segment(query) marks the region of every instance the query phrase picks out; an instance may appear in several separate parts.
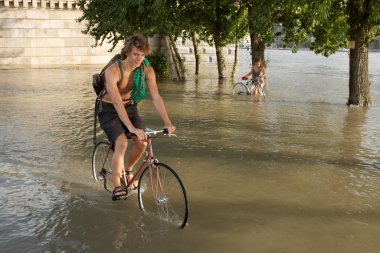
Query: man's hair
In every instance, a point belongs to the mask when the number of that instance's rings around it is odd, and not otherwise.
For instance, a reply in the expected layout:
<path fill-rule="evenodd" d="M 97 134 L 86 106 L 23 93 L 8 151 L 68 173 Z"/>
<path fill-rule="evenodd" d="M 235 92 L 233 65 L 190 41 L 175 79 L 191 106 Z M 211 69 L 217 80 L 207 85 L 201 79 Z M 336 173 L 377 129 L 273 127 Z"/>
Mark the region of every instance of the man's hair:
<path fill-rule="evenodd" d="M 128 56 L 127 55 L 132 49 L 132 47 L 136 47 L 138 49 L 142 51 L 147 55 L 149 52 L 150 47 L 147 41 L 142 34 L 135 34 L 130 36 L 126 39 L 124 46 L 121 50 L 121 53 L 124 58 Z"/>

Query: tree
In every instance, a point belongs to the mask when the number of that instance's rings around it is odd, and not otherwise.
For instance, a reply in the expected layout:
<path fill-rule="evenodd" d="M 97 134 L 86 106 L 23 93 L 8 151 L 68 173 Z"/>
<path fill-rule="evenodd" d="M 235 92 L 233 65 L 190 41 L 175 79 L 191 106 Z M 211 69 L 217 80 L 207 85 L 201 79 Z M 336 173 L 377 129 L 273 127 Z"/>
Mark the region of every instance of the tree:
<path fill-rule="evenodd" d="M 175 64 L 170 66 L 174 69 L 171 73 L 175 74 L 177 79 L 184 80 L 184 68 L 181 60 L 175 46 L 171 32 L 179 30 L 177 22 L 167 22 L 168 13 L 165 8 L 166 1 L 162 0 L 151 1 L 147 0 L 115 0 L 111 1 L 105 0 L 79 0 L 78 4 L 83 12 L 83 15 L 77 20 L 80 22 L 86 22 L 86 28 L 82 33 L 89 34 L 95 38 L 95 46 L 102 45 L 105 39 L 112 44 L 111 52 L 115 47 L 119 41 L 123 41 L 132 34 L 137 32 L 141 33 L 147 37 L 157 35 L 164 35 L 167 55 L 169 61 Z"/>
<path fill-rule="evenodd" d="M 240 1 L 220 0 L 216 1 L 196 0 L 191 1 L 183 0 L 115 0 L 111 1 L 105 0 L 78 0 L 78 4 L 83 11 L 83 15 L 78 20 L 80 23 L 86 21 L 86 29 L 82 32 L 92 35 L 95 39 L 95 46 L 102 44 L 104 40 L 108 40 L 113 46 L 111 50 L 115 47 L 120 40 L 124 40 L 131 34 L 137 31 L 147 36 L 160 35 L 164 35 L 164 43 L 167 48 L 169 62 L 172 63 L 172 73 L 176 73 L 177 79 L 184 80 L 184 66 L 181 58 L 177 50 L 174 42 L 179 37 L 192 39 L 196 61 L 196 74 L 199 67 L 199 54 L 198 45 L 200 41 L 205 41 L 210 44 L 214 44 L 216 52 L 219 78 L 225 78 L 225 61 L 223 53 L 223 48 L 228 44 L 236 42 L 239 38 L 237 36 L 243 36 L 243 32 L 239 32 L 235 29 L 243 27 L 239 22 L 246 22 L 246 20 L 241 18 L 244 12 L 238 3 Z"/>
<path fill-rule="evenodd" d="M 82 33 L 89 34 L 95 38 L 95 47 L 102 44 L 106 40 L 112 44 L 111 52 L 113 50 L 119 41 L 123 41 L 130 35 L 138 31 L 146 36 L 152 35 L 155 33 L 150 29 L 150 25 L 153 21 L 150 16 L 145 14 L 150 12 L 152 8 L 147 4 L 140 4 L 135 1 L 129 0 L 116 0 L 112 1 L 104 0 L 79 0 L 78 4 L 83 12 L 83 15 L 77 20 L 80 22 L 86 21 L 86 29 Z"/>
<path fill-rule="evenodd" d="M 237 41 L 244 37 L 245 33 L 245 26 L 244 22 L 247 22 L 241 17 L 245 17 L 245 10 L 238 4 L 233 1 L 226 0 L 224 1 L 218 1 L 212 8 L 211 14 L 213 18 L 211 23 L 208 24 L 209 31 L 212 36 L 216 51 L 217 62 L 219 79 L 225 79 L 225 61 L 223 52 L 223 48 L 228 44 L 234 43 L 237 44 Z M 214 0 L 213 3 L 216 3 Z"/>
<path fill-rule="evenodd" d="M 251 49 L 252 63 L 256 58 L 261 60 L 265 64 L 265 48 L 273 43 L 275 39 L 275 27 L 278 21 L 277 10 L 278 7 L 281 3 L 281 1 L 273 0 L 264 1 L 256 0 L 244 0 L 243 3 L 246 7 L 248 11 L 249 32 L 251 44 Z"/>
<path fill-rule="evenodd" d="M 349 36 L 350 60 L 349 65 L 349 98 L 347 104 L 349 105 L 368 106 L 371 104 L 370 91 L 370 85 L 368 73 L 368 46 L 374 39 L 377 32 L 377 26 L 380 25 L 380 2 L 375 0 L 349 0 L 347 5 L 348 19 L 348 24 L 349 28 L 348 32 Z"/>
<path fill-rule="evenodd" d="M 230 40 L 234 42 L 235 47 L 234 54 L 234 60 L 232 69 L 231 74 L 231 79 L 233 79 L 235 74 L 238 61 L 238 54 L 237 56 L 239 40 L 240 42 L 246 35 L 249 31 L 248 12 L 244 6 L 240 2 L 239 4 L 239 15 L 235 22 L 234 21 L 234 26 L 232 29 L 231 35 L 231 39 Z"/>
<path fill-rule="evenodd" d="M 178 11 L 178 2 L 175 0 L 156 0 L 154 1 L 150 1 L 152 6 L 152 12 L 148 14 L 154 17 L 154 22 L 151 26 L 150 29 L 154 31 L 156 35 L 164 35 L 164 42 L 168 56 L 173 77 L 178 80 L 186 80 L 185 71 L 185 67 L 182 59 L 179 53 L 175 42 L 182 33 L 183 29 L 184 19 L 181 11 Z"/>
<path fill-rule="evenodd" d="M 370 93 L 370 84 L 368 74 L 368 46 L 379 34 L 377 27 L 380 25 L 380 1 L 376 0 L 323 0 L 319 1 L 305 0 L 296 1 L 294 0 L 288 0 L 287 4 L 282 6 L 282 16 L 281 20 L 285 33 L 285 43 L 289 44 L 294 43 L 294 51 L 310 35 L 314 36 L 314 40 L 309 47 L 318 54 L 322 54 L 327 57 L 341 48 L 347 48 L 350 50 L 349 71 L 349 97 L 347 105 L 370 106 L 371 102 Z"/>
<path fill-rule="evenodd" d="M 217 1 L 197 0 L 192 1 L 182 0 L 177 0 L 178 8 L 182 8 L 186 10 L 187 24 L 190 24 L 184 27 L 186 34 L 190 35 L 190 37 L 195 39 L 194 48 L 196 53 L 196 46 L 199 41 L 204 41 L 211 45 L 213 44 L 215 48 L 217 61 L 218 73 L 218 77 L 223 80 L 226 76 L 225 74 L 226 66 L 223 52 L 224 48 L 227 44 L 233 43 L 237 40 L 241 39 L 245 34 L 236 30 L 245 26 L 239 23 L 247 21 L 241 18 L 244 14 L 244 9 L 239 6 L 238 1 L 222 0 Z"/>

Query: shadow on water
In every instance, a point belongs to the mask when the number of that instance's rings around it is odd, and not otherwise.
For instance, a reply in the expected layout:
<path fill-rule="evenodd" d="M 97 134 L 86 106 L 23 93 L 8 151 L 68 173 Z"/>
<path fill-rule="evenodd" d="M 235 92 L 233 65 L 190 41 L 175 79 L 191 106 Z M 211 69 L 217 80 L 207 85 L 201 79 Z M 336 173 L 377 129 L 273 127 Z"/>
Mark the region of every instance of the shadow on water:
<path fill-rule="evenodd" d="M 347 55 L 337 56 L 330 62 L 301 52 L 292 63 L 289 52 L 269 51 L 270 63 L 268 70 L 270 77 L 266 100 L 261 101 L 249 96 L 231 96 L 232 82 L 220 81 L 210 74 L 180 83 L 167 81 L 158 83 L 171 117 L 177 127 L 177 138 L 163 138 L 155 140 L 156 154 L 160 160 L 172 166 L 184 181 L 189 197 L 189 226 L 181 232 L 157 221 L 149 219 L 140 213 L 135 195 L 122 202 L 112 202 L 108 193 L 92 179 L 91 168 L 94 95 L 88 80 L 95 68 L 35 70 L 31 69 L 1 70 L 0 93 L 0 175 L 0 246 L 4 252 L 251 252 L 375 252 L 379 249 L 380 223 L 380 198 L 379 133 L 380 107 L 375 96 L 373 107 L 368 109 L 348 108 L 344 105 L 347 93 L 346 79 L 341 77 L 346 70 L 342 63 Z M 159 129 L 162 125 L 149 98 L 138 106 L 147 126 Z M 247 71 L 245 66 L 240 65 L 237 78 Z M 98 126 L 97 130 L 98 140 L 106 138 Z M 378 87 L 373 85 L 372 94 L 380 94 Z M 300 67 L 308 64 L 309 68 L 305 75 Z M 320 85 L 328 85 L 329 89 L 320 91 Z M 326 67 L 335 68 L 325 75 Z"/>

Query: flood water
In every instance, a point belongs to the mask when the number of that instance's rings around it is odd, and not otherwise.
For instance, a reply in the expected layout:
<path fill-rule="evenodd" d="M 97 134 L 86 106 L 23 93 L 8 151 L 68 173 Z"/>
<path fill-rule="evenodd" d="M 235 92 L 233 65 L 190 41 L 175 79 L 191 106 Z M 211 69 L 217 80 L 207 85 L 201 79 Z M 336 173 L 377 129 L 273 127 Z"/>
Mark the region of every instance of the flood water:
<path fill-rule="evenodd" d="M 304 50 L 296 54 L 284 50 L 267 50 L 269 83 L 265 102 L 249 96 L 231 96 L 232 84 L 218 82 L 215 74 L 203 73 L 200 78 L 181 83 L 166 81 L 158 84 L 172 120 L 177 127 L 177 137 L 155 139 L 156 156 L 176 170 L 186 186 L 189 200 L 189 224 L 185 230 L 176 230 L 157 221 L 146 219 L 138 209 L 136 194 L 125 201 L 112 202 L 110 194 L 92 180 L 91 168 L 94 94 L 89 81 L 92 75 L 99 67 L 82 67 L 67 69 L 0 69 L 0 252 L 215 252 L 219 253 L 244 252 L 335 252 L 379 252 L 380 240 L 380 53 L 372 53 L 368 56 L 373 106 L 367 109 L 345 107 L 348 95 L 348 54 L 341 52 L 326 59 Z M 162 125 L 150 101 L 146 100 L 139 106 L 147 127 L 159 129 Z M 236 79 L 248 71 L 249 57 L 243 50 Z M 98 140 L 105 138 L 98 128 Z"/>

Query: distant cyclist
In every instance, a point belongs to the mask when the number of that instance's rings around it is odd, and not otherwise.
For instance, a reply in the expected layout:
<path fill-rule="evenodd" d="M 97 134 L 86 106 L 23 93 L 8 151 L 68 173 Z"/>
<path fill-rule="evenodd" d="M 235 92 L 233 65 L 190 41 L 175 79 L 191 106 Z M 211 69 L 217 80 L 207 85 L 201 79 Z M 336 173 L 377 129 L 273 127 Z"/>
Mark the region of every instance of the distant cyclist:
<path fill-rule="evenodd" d="M 248 80 L 251 75 L 252 75 L 253 84 L 255 84 L 255 81 L 258 77 L 261 82 L 264 88 L 265 82 L 264 78 L 266 74 L 266 70 L 264 66 L 263 67 L 262 62 L 260 58 L 255 58 L 254 61 L 254 63 L 251 69 L 251 71 L 242 77 L 242 80 Z M 252 95 L 254 95 L 258 93 L 258 89 L 254 89 L 252 93 Z"/>

